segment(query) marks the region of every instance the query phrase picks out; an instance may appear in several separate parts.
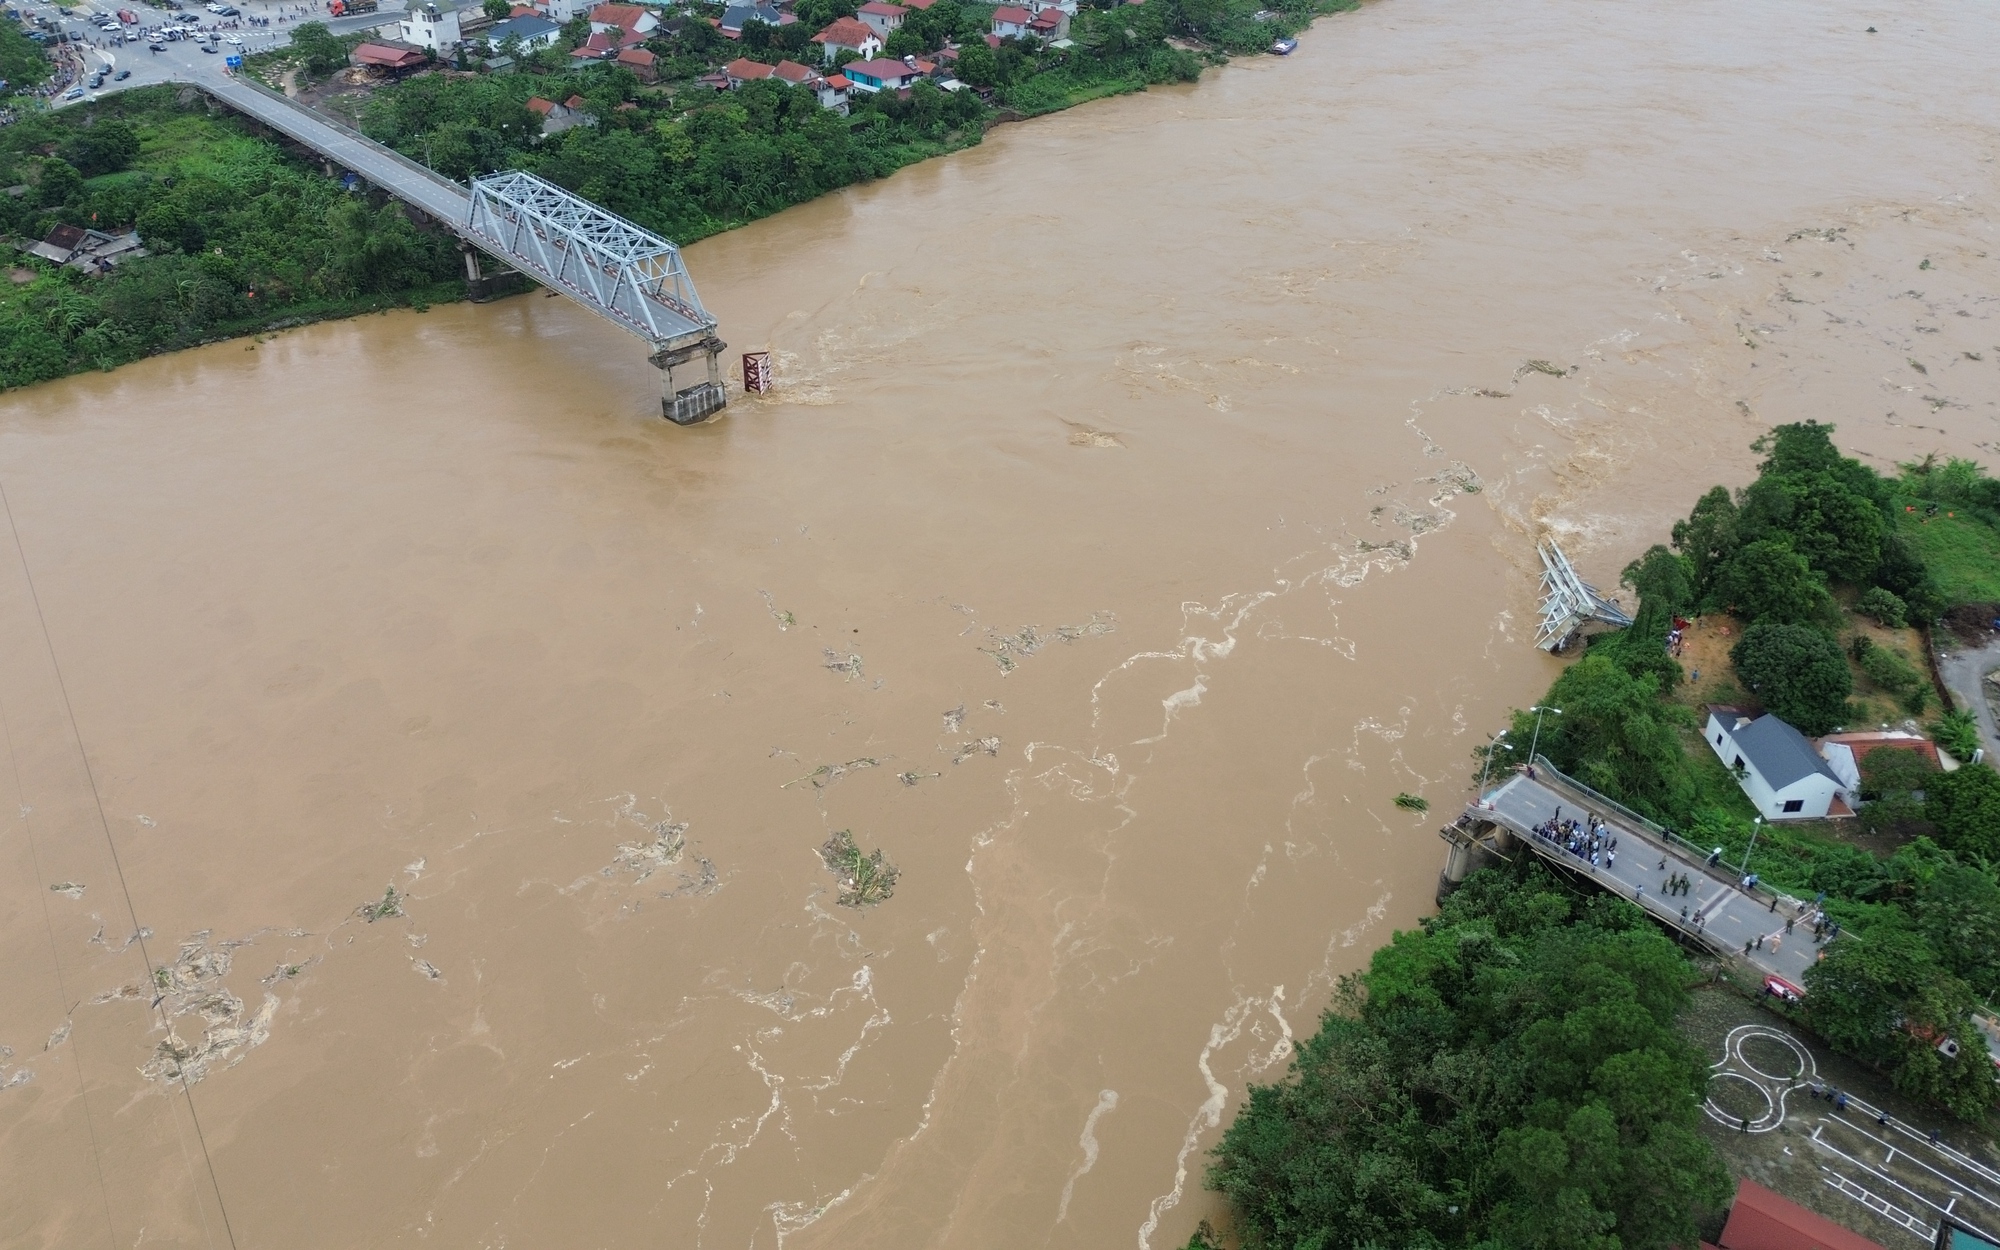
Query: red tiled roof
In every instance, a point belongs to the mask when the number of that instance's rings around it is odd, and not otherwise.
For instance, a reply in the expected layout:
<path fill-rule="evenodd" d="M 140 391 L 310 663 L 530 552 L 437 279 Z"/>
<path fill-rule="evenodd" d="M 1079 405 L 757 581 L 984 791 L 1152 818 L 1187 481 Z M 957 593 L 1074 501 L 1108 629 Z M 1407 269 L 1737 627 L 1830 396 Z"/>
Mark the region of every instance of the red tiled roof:
<path fill-rule="evenodd" d="M 1720 1239 L 1721 1246 L 1729 1250 L 1882 1250 L 1879 1244 L 1836 1224 L 1751 1181 L 1742 1180 Z"/>
<path fill-rule="evenodd" d="M 65 251 L 72 251 L 82 244 L 87 237 L 87 232 L 84 228 L 60 222 L 52 228 L 43 241 L 52 246 Z"/>
<path fill-rule="evenodd" d="M 837 73 L 828 77 L 825 81 L 828 86 L 836 90 L 848 90 L 852 84 L 843 74 Z"/>
<path fill-rule="evenodd" d="M 1026 26 L 1032 19 L 1032 14 L 1024 7 L 1003 5 L 993 9 L 993 23 L 1005 23 Z"/>
<path fill-rule="evenodd" d="M 525 16 L 540 16 L 540 11 L 531 5 L 520 4 L 516 3 L 509 12 L 509 18 Z"/>
<path fill-rule="evenodd" d="M 905 0 L 906 7 L 921 10 L 926 10 L 934 4 L 937 0 Z"/>
<path fill-rule="evenodd" d="M 655 54 L 643 48 L 629 47 L 619 53 L 616 60 L 621 63 L 646 67 L 650 67 L 656 64 L 657 58 Z"/>
<path fill-rule="evenodd" d="M 998 49 L 1004 41 L 996 34 L 989 33 L 982 37 L 990 48 Z"/>
<path fill-rule="evenodd" d="M 772 72 L 775 77 L 794 85 L 802 84 L 817 76 L 815 71 L 804 65 L 786 59 L 779 62 Z"/>
<path fill-rule="evenodd" d="M 1044 29 L 1051 30 L 1060 28 L 1063 16 L 1060 10 L 1052 9 L 1047 9 L 1034 18 L 1030 24 L 1031 29 Z"/>
<path fill-rule="evenodd" d="M 564 107 L 574 110 L 581 110 L 587 107 L 587 101 L 578 94 L 574 94 L 564 101 Z"/>
<path fill-rule="evenodd" d="M 883 0 L 870 0 L 858 7 L 857 12 L 878 16 L 891 17 L 901 17 L 907 14 L 907 9 L 897 5 L 883 2 Z"/>
<path fill-rule="evenodd" d="M 730 79 L 738 81 L 748 81 L 759 80 L 771 77 L 774 69 L 769 65 L 743 58 L 739 58 L 723 66 L 723 71 Z"/>
<path fill-rule="evenodd" d="M 645 10 L 639 6 L 604 3 L 596 6 L 590 10 L 589 19 L 593 23 L 613 25 L 629 28 L 645 15 Z"/>
<path fill-rule="evenodd" d="M 549 115 L 556 106 L 552 101 L 536 96 L 528 99 L 525 105 L 528 111 L 544 116 Z"/>
<path fill-rule="evenodd" d="M 812 41 L 836 47 L 859 49 L 866 42 L 880 43 L 880 38 L 872 29 L 857 19 L 843 17 L 835 21 L 813 37 Z"/>

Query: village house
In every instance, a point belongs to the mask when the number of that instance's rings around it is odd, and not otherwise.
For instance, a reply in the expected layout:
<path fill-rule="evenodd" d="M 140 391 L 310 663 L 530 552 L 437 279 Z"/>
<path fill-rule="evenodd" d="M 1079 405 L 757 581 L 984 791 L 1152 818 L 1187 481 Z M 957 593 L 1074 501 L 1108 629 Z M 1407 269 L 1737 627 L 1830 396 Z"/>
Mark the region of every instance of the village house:
<path fill-rule="evenodd" d="M 813 85 L 820 106 L 833 111 L 842 116 L 848 116 L 850 109 L 850 81 L 844 74 L 836 73 L 819 80 Z"/>
<path fill-rule="evenodd" d="M 392 74 L 405 72 L 427 65 L 430 61 L 422 49 L 398 42 L 378 41 L 360 43 L 349 54 L 349 64 L 357 67 L 382 70 Z"/>
<path fill-rule="evenodd" d="M 775 27 L 794 23 L 798 20 L 795 15 L 783 12 L 766 0 L 754 0 L 753 3 L 732 4 L 726 7 L 718 26 L 721 33 L 727 38 L 739 38 L 744 27 L 754 21 Z"/>
<path fill-rule="evenodd" d="M 773 76 L 774 68 L 767 64 L 750 60 L 746 58 L 738 58 L 722 67 L 722 72 L 726 78 L 728 88 L 732 90 L 737 89 L 749 82 L 765 80 Z"/>
<path fill-rule="evenodd" d="M 1819 752 L 1842 783 L 1842 800 L 1850 807 L 1858 807 L 1860 803 L 1861 768 L 1871 754 L 1884 749 L 1910 751 L 1933 766 L 1945 771 L 1955 770 L 1959 763 L 1942 754 L 1933 742 L 1914 732 L 1884 729 L 1879 731 L 1844 732 L 1827 735 L 1819 740 Z"/>
<path fill-rule="evenodd" d="M 490 27 L 484 33 L 489 44 L 496 49 L 510 39 L 518 39 L 523 50 L 530 51 L 553 46 L 560 40 L 561 28 L 554 22 L 537 15 L 511 17 Z"/>
<path fill-rule="evenodd" d="M 1817 819 L 1852 815 L 1852 810 L 1842 798 L 1843 782 L 1812 742 L 1796 728 L 1769 713 L 1753 719 L 1735 707 L 1710 704 L 1704 735 L 1710 747 L 1736 777 L 1741 788 L 1766 820 Z"/>
<path fill-rule="evenodd" d="M 802 64 L 784 58 L 772 70 L 772 77 L 793 86 L 807 86 L 820 76 L 814 70 Z"/>
<path fill-rule="evenodd" d="M 650 84 L 658 82 L 658 57 L 650 51 L 639 47 L 631 47 L 621 50 L 615 59 L 617 64 L 631 70 L 642 83 Z"/>
<path fill-rule="evenodd" d="M 459 15 L 455 0 L 424 0 L 411 5 L 398 24 L 399 40 L 405 44 L 438 52 L 445 52 L 456 48 L 462 38 Z"/>
<path fill-rule="evenodd" d="M 531 97 L 524 107 L 541 119 L 541 133 L 545 136 L 562 132 L 580 125 L 590 124 L 595 121 L 584 110 L 585 103 L 580 96 L 573 96 L 562 104 L 537 96 Z"/>
<path fill-rule="evenodd" d="M 991 32 L 998 39 L 1017 38 L 1029 33 L 1029 26 L 1035 17 L 1027 8 L 1011 5 L 1000 5 L 993 10 Z"/>
<path fill-rule="evenodd" d="M 886 59 L 876 59 L 867 61 L 851 62 L 843 68 L 843 74 L 849 81 L 853 90 L 872 94 L 883 90 L 898 91 L 905 89 L 924 75 L 916 68 L 900 60 Z"/>
<path fill-rule="evenodd" d="M 605 3 L 596 5 L 589 12 L 590 31 L 594 34 L 617 34 L 620 48 L 640 41 L 659 26 L 659 19 L 652 11 L 638 6 Z"/>
<path fill-rule="evenodd" d="M 1048 6 L 1035 15 L 1029 24 L 1029 32 L 1038 38 L 1051 43 L 1067 39 L 1070 25 L 1070 14 L 1059 8 Z"/>
<path fill-rule="evenodd" d="M 880 0 L 870 0 L 857 9 L 857 18 L 885 41 L 890 33 L 901 27 L 907 17 L 908 9 L 898 5 L 885 3 Z"/>
<path fill-rule="evenodd" d="M 812 42 L 820 44 L 823 49 L 823 62 L 831 64 L 843 53 L 850 53 L 864 60 L 872 58 L 883 50 L 883 41 L 869 26 L 854 18 L 839 18 L 813 37 Z"/>
<path fill-rule="evenodd" d="M 43 240 L 28 247 L 27 251 L 59 265 L 65 265 L 93 275 L 101 275 L 122 261 L 147 254 L 136 231 L 116 236 L 68 224 L 55 225 Z"/>

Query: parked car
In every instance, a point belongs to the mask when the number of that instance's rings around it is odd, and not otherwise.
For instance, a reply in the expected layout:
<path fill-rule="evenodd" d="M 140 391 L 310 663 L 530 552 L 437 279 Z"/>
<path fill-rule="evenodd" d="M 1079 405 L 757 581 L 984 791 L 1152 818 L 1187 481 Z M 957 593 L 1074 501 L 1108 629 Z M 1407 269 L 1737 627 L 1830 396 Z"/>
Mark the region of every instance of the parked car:
<path fill-rule="evenodd" d="M 218 49 L 212 44 L 203 43 L 200 49 L 205 53 L 214 54 Z"/>
<path fill-rule="evenodd" d="M 131 78 L 131 70 L 120 70 L 114 76 L 114 81 L 121 81 Z"/>
<path fill-rule="evenodd" d="M 84 88 L 80 86 L 76 86 L 71 88 L 63 97 L 67 100 L 74 100 L 81 99 L 84 94 Z"/>

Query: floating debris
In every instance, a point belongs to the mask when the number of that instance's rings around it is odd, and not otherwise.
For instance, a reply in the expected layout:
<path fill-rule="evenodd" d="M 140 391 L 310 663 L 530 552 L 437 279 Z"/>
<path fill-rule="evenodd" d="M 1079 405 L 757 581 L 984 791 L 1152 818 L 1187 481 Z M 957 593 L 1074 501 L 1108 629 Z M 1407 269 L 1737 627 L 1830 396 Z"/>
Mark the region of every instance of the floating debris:
<path fill-rule="evenodd" d="M 51 892 L 57 893 L 74 900 L 80 899 L 85 895 L 86 887 L 83 883 L 67 882 L 52 884 L 49 888 Z"/>
<path fill-rule="evenodd" d="M 4 1044 L 0 1044 L 0 1091 L 31 1082 L 35 1078 L 32 1069 L 17 1068 L 11 1073 L 6 1072 L 6 1065 L 14 1054 L 13 1048 Z"/>
<path fill-rule="evenodd" d="M 688 823 L 663 820 L 651 826 L 650 832 L 654 835 L 650 842 L 620 844 L 612 864 L 600 871 L 607 878 L 622 869 L 636 871 L 635 883 L 642 882 L 655 873 L 679 862 L 685 849 L 685 834 L 689 827 Z"/>
<path fill-rule="evenodd" d="M 70 1037 L 72 1026 L 72 1021 L 66 1020 L 51 1035 L 45 1045 L 45 1051 L 53 1049 L 63 1044 Z"/>
<path fill-rule="evenodd" d="M 1003 674 L 1013 671 L 1018 665 L 1016 656 L 1024 658 L 1041 650 L 1051 640 L 1069 643 L 1083 638 L 1101 636 L 1115 631 L 1115 617 L 1107 612 L 1097 612 L 1084 624 L 1059 626 L 1048 636 L 1042 635 L 1036 626 L 1028 625 L 1012 635 L 988 630 L 988 646 L 976 649 L 992 657 Z"/>
<path fill-rule="evenodd" d="M 857 908 L 874 905 L 890 898 L 900 871 L 887 861 L 882 850 L 878 849 L 865 857 L 856 845 L 850 830 L 843 829 L 834 833 L 819 850 L 824 863 L 836 875 L 840 890 L 837 901 L 840 905 Z"/>
<path fill-rule="evenodd" d="M 883 761 L 875 758 L 861 758 L 843 763 L 823 765 L 810 773 L 783 784 L 781 789 L 804 782 L 810 782 L 816 790 L 824 788 L 851 772 L 880 766 Z"/>
<path fill-rule="evenodd" d="M 943 731 L 947 733 L 956 733 L 960 731 L 967 712 L 966 705 L 962 702 L 956 708 L 942 714 L 943 726 Z"/>
<path fill-rule="evenodd" d="M 357 914 L 371 924 L 379 920 L 395 917 L 401 917 L 406 914 L 402 907 L 402 902 L 405 897 L 392 884 L 386 887 L 384 897 L 378 902 L 362 904 L 357 910 Z"/>
<path fill-rule="evenodd" d="M 720 888 L 719 875 L 713 863 L 705 857 L 696 856 L 697 871 L 692 873 L 683 872 L 676 875 L 680 883 L 675 890 L 661 892 L 659 898 L 666 899 L 713 894 Z"/>
<path fill-rule="evenodd" d="M 927 773 L 919 773 L 912 771 L 898 774 L 897 779 L 906 787 L 915 787 L 922 779 L 939 778 L 943 775 L 937 772 Z"/>
<path fill-rule="evenodd" d="M 1927 375 L 1928 371 L 1926 367 L 1921 363 L 1913 358 L 1906 358 L 1910 367 L 1921 374 Z"/>
<path fill-rule="evenodd" d="M 1511 392 L 1504 392 L 1486 388 L 1477 388 L 1470 393 L 1477 397 L 1501 399 L 1511 398 Z"/>
<path fill-rule="evenodd" d="M 777 623 L 781 631 L 787 631 L 797 623 L 794 614 L 790 611 L 777 608 L 773 598 L 767 591 L 760 590 L 759 593 L 766 605 L 768 612 Z"/>
<path fill-rule="evenodd" d="M 1533 359 L 1524 362 L 1522 366 L 1516 370 L 1515 377 L 1519 378 L 1530 372 L 1540 373 L 1559 378 L 1566 377 L 1576 369 L 1558 366 L 1547 360 Z"/>
<path fill-rule="evenodd" d="M 1406 792 L 1401 792 L 1396 795 L 1393 801 L 1396 806 L 1402 809 L 1421 813 L 1429 810 L 1430 805 L 1428 801 L 1420 796 L 1410 794 Z"/>
<path fill-rule="evenodd" d="M 244 1001 L 223 984 L 232 967 L 232 950 L 249 942 L 232 940 L 209 947 L 206 931 L 183 943 L 174 963 L 154 969 L 155 1005 L 168 1023 L 168 1034 L 141 1070 L 148 1079 L 172 1083 L 200 1082 L 220 1063 L 234 1066 L 268 1038 L 279 1000 L 267 991 L 256 1015 L 247 1015 Z M 176 1021 L 190 1016 L 199 1017 L 203 1034 L 197 1043 L 182 1039 Z M 126 986 L 92 1001 L 144 996 L 139 986 Z"/>
<path fill-rule="evenodd" d="M 411 957 L 411 963 L 414 970 L 431 980 L 438 980 L 442 978 L 442 973 L 437 967 L 426 960 Z"/>
<path fill-rule="evenodd" d="M 1002 741 L 998 736 L 981 737 L 973 741 L 961 744 L 951 762 L 956 765 L 973 756 L 982 753 L 988 756 L 996 756 Z"/>
<path fill-rule="evenodd" d="M 823 650 L 824 656 L 824 667 L 831 671 L 842 673 L 849 681 L 863 678 L 863 660 L 861 654 L 850 652 L 844 656 L 829 647 Z"/>
<path fill-rule="evenodd" d="M 1005 708 L 999 700 L 995 699 L 989 699 L 984 702 L 983 706 L 987 709 L 1003 715 L 1005 714 Z"/>

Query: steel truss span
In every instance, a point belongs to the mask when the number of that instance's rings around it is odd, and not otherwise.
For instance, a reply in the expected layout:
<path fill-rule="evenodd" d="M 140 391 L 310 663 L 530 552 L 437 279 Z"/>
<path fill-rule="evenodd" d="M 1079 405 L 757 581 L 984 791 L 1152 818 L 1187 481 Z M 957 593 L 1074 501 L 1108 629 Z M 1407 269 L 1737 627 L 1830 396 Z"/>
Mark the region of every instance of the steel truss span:
<path fill-rule="evenodd" d="M 677 246 L 670 241 L 528 172 L 504 171 L 472 180 L 471 207 L 465 230 L 484 247 L 537 280 L 555 288 L 632 333 L 646 339 L 655 353 L 713 335 L 716 322 L 703 308 Z"/>

